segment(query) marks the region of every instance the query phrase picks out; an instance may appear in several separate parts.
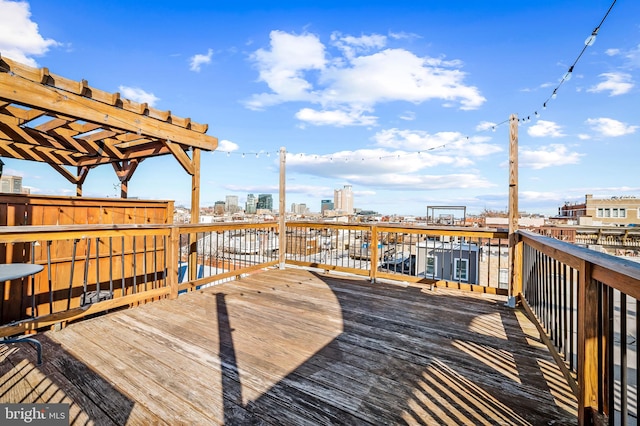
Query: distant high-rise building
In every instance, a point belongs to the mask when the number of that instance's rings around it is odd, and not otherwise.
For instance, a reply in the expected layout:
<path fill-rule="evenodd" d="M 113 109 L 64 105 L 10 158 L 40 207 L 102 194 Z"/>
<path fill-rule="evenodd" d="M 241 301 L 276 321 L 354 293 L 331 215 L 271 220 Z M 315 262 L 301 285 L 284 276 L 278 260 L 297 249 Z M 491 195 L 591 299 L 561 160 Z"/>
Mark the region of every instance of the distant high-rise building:
<path fill-rule="evenodd" d="M 224 215 L 225 211 L 225 202 L 223 201 L 216 201 L 214 204 L 214 214 L 219 215 Z"/>
<path fill-rule="evenodd" d="M 334 210 L 334 202 L 333 202 L 330 200 L 324 199 L 326 200 L 321 200 L 321 210 L 320 208 L 321 214 L 324 214 L 325 211 L 330 210 Z"/>
<path fill-rule="evenodd" d="M 300 204 L 292 203 L 291 208 L 291 212 L 295 214 L 305 214 L 309 213 L 309 209 L 307 207 L 305 203 Z"/>
<path fill-rule="evenodd" d="M 348 214 L 353 214 L 353 193 L 351 185 L 344 185 L 343 189 L 334 190 L 334 210 L 341 212 Z"/>
<path fill-rule="evenodd" d="M 245 213 L 248 214 L 256 214 L 257 206 L 257 200 L 254 194 L 248 194 L 246 203 L 245 208 Z"/>
<path fill-rule="evenodd" d="M 6 175 L 7 176 L 2 176 L 0 180 L 1 184 L 1 192 L 6 193 L 23 193 L 22 182 L 22 177 L 18 176 L 14 176 Z"/>
<path fill-rule="evenodd" d="M 273 202 L 272 195 L 270 194 L 259 194 L 257 204 L 257 210 L 267 210 L 271 211 L 273 207 Z"/>
<path fill-rule="evenodd" d="M 238 196 L 231 195 L 227 195 L 225 199 L 225 211 L 232 214 L 237 213 L 240 209 L 238 203 Z"/>

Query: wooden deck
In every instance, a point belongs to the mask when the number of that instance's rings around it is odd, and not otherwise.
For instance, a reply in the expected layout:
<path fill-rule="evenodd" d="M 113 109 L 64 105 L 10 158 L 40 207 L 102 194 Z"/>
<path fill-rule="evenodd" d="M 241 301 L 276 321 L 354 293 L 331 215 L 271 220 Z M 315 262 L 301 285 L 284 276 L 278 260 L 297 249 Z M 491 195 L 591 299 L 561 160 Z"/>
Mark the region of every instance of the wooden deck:
<path fill-rule="evenodd" d="M 300 425 L 337 424 L 500 424 L 519 425 L 576 424 L 576 402 L 533 325 L 521 311 L 506 308 L 502 299 L 485 295 L 384 283 L 371 284 L 367 280 L 296 269 L 258 273 L 243 279 L 128 310 L 114 312 L 70 325 L 61 331 L 38 334 L 44 349 L 44 365 L 36 367 L 34 350 L 29 344 L 0 345 L 0 402 L 69 402 L 72 424 L 167 424 L 171 425 L 248 424 Z"/>

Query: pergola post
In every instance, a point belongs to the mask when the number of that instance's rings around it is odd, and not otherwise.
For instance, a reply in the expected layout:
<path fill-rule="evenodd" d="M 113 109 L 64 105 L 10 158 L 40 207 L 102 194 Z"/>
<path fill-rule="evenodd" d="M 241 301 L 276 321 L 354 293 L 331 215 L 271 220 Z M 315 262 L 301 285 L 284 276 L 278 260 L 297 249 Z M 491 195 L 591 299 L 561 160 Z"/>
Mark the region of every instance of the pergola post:
<path fill-rule="evenodd" d="M 112 165 L 120 182 L 121 190 L 121 198 L 126 199 L 128 196 L 128 183 L 140 162 L 139 160 L 124 160 L 120 163 L 116 162 L 112 163 Z"/>
<path fill-rule="evenodd" d="M 200 170 L 201 150 L 194 147 L 191 161 L 193 172 L 192 176 L 191 205 L 191 224 L 198 224 L 200 215 Z M 192 281 L 197 279 L 197 234 L 190 234 L 189 260 L 188 261 L 189 279 Z"/>

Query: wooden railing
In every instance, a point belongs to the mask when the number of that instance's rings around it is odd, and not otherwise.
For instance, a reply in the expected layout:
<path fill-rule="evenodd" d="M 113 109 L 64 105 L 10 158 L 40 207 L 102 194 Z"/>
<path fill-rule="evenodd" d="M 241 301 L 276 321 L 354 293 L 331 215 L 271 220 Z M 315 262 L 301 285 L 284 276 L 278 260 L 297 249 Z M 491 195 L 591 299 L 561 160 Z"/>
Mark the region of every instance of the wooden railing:
<path fill-rule="evenodd" d="M 31 263 L 43 265 L 44 269 L 36 275 L 1 283 L 3 296 L 0 302 L 0 336 L 9 336 L 60 324 L 100 312 L 169 296 L 172 292 L 177 294 L 177 286 L 172 273 L 177 267 L 177 252 L 170 240 L 175 230 L 165 225 L 71 225 L 67 226 L 20 226 L 0 227 L 0 263 Z"/>
<path fill-rule="evenodd" d="M 278 263 L 278 224 L 274 222 L 264 223 L 232 223 L 209 225 L 182 225 L 176 228 L 179 236 L 179 255 L 178 288 L 180 292 L 193 290 L 205 285 L 219 282 L 261 269 L 273 266 Z"/>
<path fill-rule="evenodd" d="M 451 287 L 497 294 L 508 294 L 508 236 L 506 232 L 468 228 L 438 227 L 418 227 L 389 225 L 337 224 L 298 222 L 288 222 L 286 236 L 286 263 L 368 276 L 373 281 L 380 278 L 427 284 L 433 286 Z"/>
<path fill-rule="evenodd" d="M 522 283 L 521 300 L 525 309 L 538 320 L 542 332 L 578 398 L 580 424 L 636 424 L 638 413 L 638 384 L 640 380 L 637 346 L 637 333 L 640 323 L 640 264 L 525 231 L 518 231 L 516 249 L 522 254 Z"/>
<path fill-rule="evenodd" d="M 0 227 L 0 263 L 35 263 L 43 266 L 44 270 L 34 276 L 2 283 L 3 298 L 0 304 L 0 337 L 24 333 L 50 326 L 60 326 L 85 316 L 166 297 L 175 298 L 180 293 L 241 276 L 257 270 L 279 265 L 280 247 L 284 247 L 286 264 L 348 272 L 376 279 L 383 278 L 503 294 L 507 293 L 507 234 L 493 231 L 435 227 L 431 228 L 291 222 L 287 226 L 282 246 L 277 222 L 194 225 L 117 225 L 19 226 Z"/>

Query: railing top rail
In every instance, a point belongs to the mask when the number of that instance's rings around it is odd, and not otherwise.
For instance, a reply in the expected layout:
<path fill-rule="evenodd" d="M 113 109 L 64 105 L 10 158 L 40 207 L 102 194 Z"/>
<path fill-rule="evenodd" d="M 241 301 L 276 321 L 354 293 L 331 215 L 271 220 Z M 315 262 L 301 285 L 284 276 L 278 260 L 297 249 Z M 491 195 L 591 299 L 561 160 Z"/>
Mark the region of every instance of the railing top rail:
<path fill-rule="evenodd" d="M 213 229 L 228 230 L 256 228 L 266 228 L 278 226 L 278 223 L 274 221 L 267 221 L 263 222 L 227 222 L 203 224 L 179 224 L 174 226 L 178 227 L 180 233 L 191 233 L 212 231 Z"/>
<path fill-rule="evenodd" d="M 80 239 L 90 237 L 126 236 L 133 235 L 169 235 L 172 225 L 156 224 L 101 224 L 93 225 L 86 224 L 80 225 L 20 226 L 0 226 L 0 243 L 21 242 L 26 242 L 42 240 Z"/>
<path fill-rule="evenodd" d="M 537 243 L 538 246 L 544 246 L 548 248 L 544 253 L 556 259 L 564 262 L 574 267 L 583 260 L 604 270 L 608 270 L 617 275 L 623 275 L 633 280 L 640 282 L 640 263 L 617 257 L 604 253 L 597 252 L 592 250 L 529 231 L 523 230 L 517 231 L 522 241 Z M 611 281 L 606 283 L 615 286 Z"/>
<path fill-rule="evenodd" d="M 401 232 L 405 231 L 410 232 L 421 231 L 425 231 L 433 235 L 460 235 L 499 238 L 506 238 L 509 232 L 492 228 L 481 228 L 427 225 L 413 224 L 367 223 L 345 223 L 298 221 L 287 221 L 287 226 L 294 226 L 316 228 L 361 229 L 369 230 L 375 227 L 378 231 L 387 232 Z"/>

